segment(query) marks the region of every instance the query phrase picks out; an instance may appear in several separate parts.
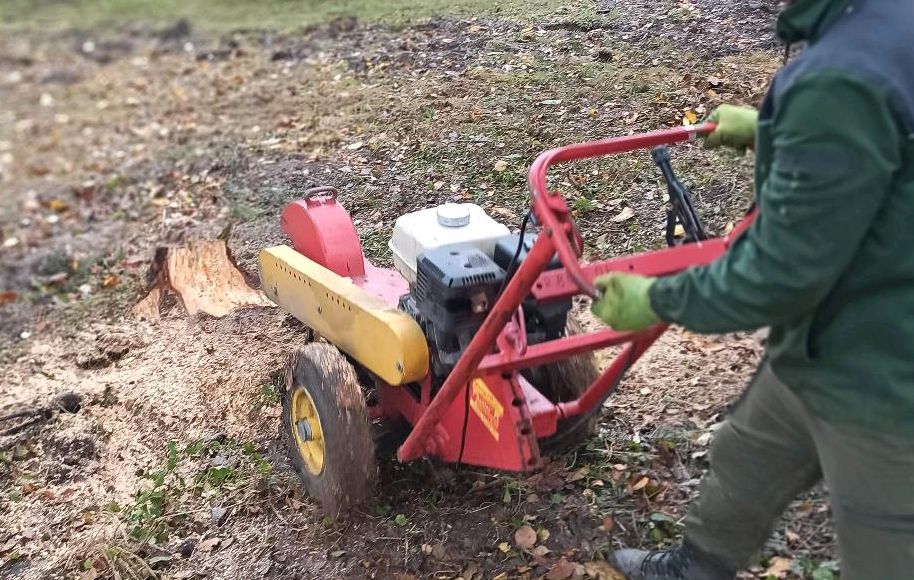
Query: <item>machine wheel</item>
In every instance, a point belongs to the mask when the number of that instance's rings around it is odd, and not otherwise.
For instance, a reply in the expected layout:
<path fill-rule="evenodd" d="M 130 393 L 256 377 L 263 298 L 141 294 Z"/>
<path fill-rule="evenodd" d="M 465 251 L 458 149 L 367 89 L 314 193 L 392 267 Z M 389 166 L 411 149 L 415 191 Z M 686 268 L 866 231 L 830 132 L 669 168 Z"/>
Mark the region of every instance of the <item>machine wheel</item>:
<path fill-rule="evenodd" d="M 567 359 L 525 371 L 524 376 L 545 396 L 554 403 L 570 401 L 578 397 L 600 374 L 594 353 L 585 353 Z M 580 416 L 558 421 L 556 433 L 539 441 L 540 448 L 545 453 L 560 453 L 568 451 L 580 445 L 594 434 L 602 404 L 589 413 Z M 569 315 L 565 332 L 566 336 L 581 334 L 583 331 L 579 323 Z"/>
<path fill-rule="evenodd" d="M 326 512 L 335 514 L 357 506 L 372 495 L 377 474 L 374 446 L 365 400 L 353 367 L 334 346 L 324 343 L 311 343 L 294 353 L 286 365 L 283 397 L 282 430 L 292 463 L 310 495 L 318 501 Z"/>

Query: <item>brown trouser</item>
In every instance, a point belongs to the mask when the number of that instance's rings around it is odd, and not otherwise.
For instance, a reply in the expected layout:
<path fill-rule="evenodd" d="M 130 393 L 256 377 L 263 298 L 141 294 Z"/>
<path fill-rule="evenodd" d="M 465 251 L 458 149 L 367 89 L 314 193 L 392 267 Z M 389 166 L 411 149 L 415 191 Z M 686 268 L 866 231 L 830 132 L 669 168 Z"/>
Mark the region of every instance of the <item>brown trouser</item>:
<path fill-rule="evenodd" d="M 796 496 L 823 479 L 828 487 L 837 531 L 842 580 L 914 580 L 914 439 L 833 424 L 810 414 L 798 397 L 775 376 L 768 364 L 763 364 L 730 417 L 715 435 L 710 454 L 711 470 L 702 483 L 698 500 L 694 502 L 686 520 L 686 538 L 700 548 L 719 557 L 735 569 L 746 567 L 768 538 L 781 513 Z"/>

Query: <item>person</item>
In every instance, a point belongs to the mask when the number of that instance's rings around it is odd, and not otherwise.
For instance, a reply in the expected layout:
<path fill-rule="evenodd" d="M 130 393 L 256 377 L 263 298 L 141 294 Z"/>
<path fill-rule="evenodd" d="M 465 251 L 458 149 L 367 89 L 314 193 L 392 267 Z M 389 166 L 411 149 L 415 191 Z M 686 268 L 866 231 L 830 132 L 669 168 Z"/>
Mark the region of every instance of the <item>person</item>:
<path fill-rule="evenodd" d="M 617 330 L 638 330 L 662 320 L 702 333 L 721 333 L 770 327 L 765 356 L 748 388 L 713 440 L 709 469 L 686 516 L 683 545 L 667 551 L 616 550 L 612 564 L 630 580 L 725 579 L 752 562 L 791 499 L 823 479 L 829 490 L 843 580 L 914 579 L 914 40 L 914 3 L 910 0 L 794 0 L 778 16 L 777 31 L 782 41 L 808 43 L 802 53 L 776 73 L 759 111 L 724 104 L 708 117 L 719 125 L 706 139 L 707 146 L 755 147 L 757 219 L 718 261 L 658 280 L 614 272 L 595 281 L 603 295 L 591 307 L 597 316 Z"/>

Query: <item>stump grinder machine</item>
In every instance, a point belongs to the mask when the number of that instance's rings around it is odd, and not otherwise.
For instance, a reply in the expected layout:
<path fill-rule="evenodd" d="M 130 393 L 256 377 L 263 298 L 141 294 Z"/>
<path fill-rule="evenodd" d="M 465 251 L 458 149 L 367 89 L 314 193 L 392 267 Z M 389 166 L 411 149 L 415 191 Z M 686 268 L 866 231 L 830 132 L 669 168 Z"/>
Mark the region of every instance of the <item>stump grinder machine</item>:
<path fill-rule="evenodd" d="M 574 295 L 598 296 L 593 279 L 612 270 L 662 277 L 715 259 L 750 225 L 752 213 L 725 238 L 708 239 L 690 201 L 687 189 L 674 176 L 666 146 L 713 131 L 712 123 L 558 147 L 541 154 L 530 167 L 528 181 L 532 207 L 515 235 L 473 204 L 446 204 L 399 216 L 389 244 L 395 269 L 377 267 L 364 257 L 355 227 L 332 187 L 313 188 L 283 210 L 280 225 L 292 243 L 263 249 L 259 257 L 261 285 L 269 298 L 321 337 L 292 354 L 286 366 L 282 406 L 282 429 L 293 463 L 310 494 L 330 513 L 350 508 L 371 497 L 377 471 L 375 450 L 378 433 L 399 434 L 397 456 L 402 462 L 423 458 L 521 472 L 538 469 L 545 455 L 573 447 L 592 435 L 599 410 L 625 373 L 666 328 L 664 323 L 634 334 L 602 327 L 585 333 L 570 315 Z M 547 187 L 547 170 L 554 164 L 636 150 L 649 148 L 668 185 L 666 240 L 670 248 L 582 264 L 583 244 L 568 205 L 559 192 Z M 612 346 L 622 348 L 601 373 L 592 351 Z"/>

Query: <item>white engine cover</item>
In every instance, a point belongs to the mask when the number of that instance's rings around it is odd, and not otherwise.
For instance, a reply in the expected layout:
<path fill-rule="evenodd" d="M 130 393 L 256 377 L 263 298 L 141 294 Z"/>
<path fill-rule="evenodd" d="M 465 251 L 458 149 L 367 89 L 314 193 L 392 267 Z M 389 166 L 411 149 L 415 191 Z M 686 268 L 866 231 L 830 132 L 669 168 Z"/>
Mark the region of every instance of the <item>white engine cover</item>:
<path fill-rule="evenodd" d="M 411 283 L 415 283 L 417 274 L 417 257 L 424 252 L 445 245 L 466 243 L 474 246 L 492 257 L 497 239 L 509 234 L 508 228 L 487 215 L 482 208 L 474 204 L 447 203 L 443 205 L 402 215 L 395 222 L 392 238 L 389 243 L 396 269 Z"/>

